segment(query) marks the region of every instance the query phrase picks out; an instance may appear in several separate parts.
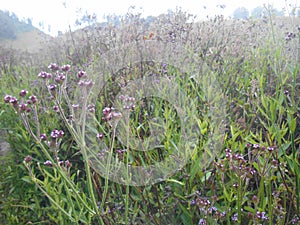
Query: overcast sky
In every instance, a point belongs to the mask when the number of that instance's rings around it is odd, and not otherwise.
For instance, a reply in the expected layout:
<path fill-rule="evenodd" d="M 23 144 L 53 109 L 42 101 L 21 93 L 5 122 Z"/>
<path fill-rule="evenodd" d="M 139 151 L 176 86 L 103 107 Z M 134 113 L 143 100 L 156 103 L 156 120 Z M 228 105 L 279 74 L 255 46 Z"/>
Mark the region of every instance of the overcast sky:
<path fill-rule="evenodd" d="M 33 25 L 37 26 L 39 22 L 44 22 L 45 26 L 45 32 L 47 29 L 47 24 L 51 25 L 52 34 L 57 34 L 57 30 L 65 31 L 68 29 L 68 25 L 74 24 L 77 16 L 80 15 L 80 8 L 83 12 L 87 11 L 91 14 L 96 12 L 98 20 L 102 19 L 104 15 L 114 14 L 123 15 L 128 11 L 129 7 L 135 5 L 138 12 L 142 12 L 144 16 L 151 15 L 155 16 L 162 13 L 166 13 L 168 9 L 174 10 L 178 6 L 184 10 L 203 18 L 208 15 L 212 16 L 215 14 L 223 14 L 229 17 L 236 8 L 243 6 L 250 10 L 260 5 L 269 4 L 280 10 L 290 4 L 293 6 L 297 5 L 297 0 L 250 0 L 246 1 L 236 0 L 173 0 L 169 1 L 159 0 L 160 1 L 150 0 L 147 1 L 143 0 L 0 0 L 0 10 L 7 10 L 11 12 L 15 12 L 19 19 L 26 18 L 31 18 L 33 22 Z M 224 10 L 216 6 L 223 4 L 227 6 Z"/>

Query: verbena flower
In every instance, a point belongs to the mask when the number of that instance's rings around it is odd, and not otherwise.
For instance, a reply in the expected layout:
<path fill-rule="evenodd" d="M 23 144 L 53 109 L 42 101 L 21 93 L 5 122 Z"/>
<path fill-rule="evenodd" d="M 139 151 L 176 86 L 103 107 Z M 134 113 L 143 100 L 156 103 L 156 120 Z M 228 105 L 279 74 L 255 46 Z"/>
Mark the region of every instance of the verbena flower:
<path fill-rule="evenodd" d="M 51 138 L 55 140 L 56 139 L 58 138 L 62 138 L 64 135 L 64 131 L 62 130 L 53 130 L 50 134 Z"/>
<path fill-rule="evenodd" d="M 54 107 L 53 105 L 53 110 L 57 113 L 59 113 L 59 108 L 56 104 Z"/>
<path fill-rule="evenodd" d="M 38 75 L 39 79 L 40 78 L 46 79 L 47 77 L 47 72 L 43 71 L 41 71 Z"/>
<path fill-rule="evenodd" d="M 56 82 L 60 84 L 63 83 L 66 78 L 64 74 L 62 73 L 57 73 L 55 79 L 54 78 L 55 82 Z"/>
<path fill-rule="evenodd" d="M 20 98 L 21 97 L 27 96 L 25 95 L 29 92 L 26 90 L 21 90 L 19 94 Z"/>
<path fill-rule="evenodd" d="M 80 70 L 77 74 L 77 77 L 80 78 L 86 77 L 86 72 L 81 70 L 81 72 Z"/>
<path fill-rule="evenodd" d="M 48 84 L 48 89 L 51 91 L 55 91 L 57 86 L 54 84 L 50 84 L 49 86 Z"/>
<path fill-rule="evenodd" d="M 42 134 L 41 133 L 40 138 L 42 141 L 46 141 L 47 139 L 47 135 L 46 134 Z"/>
<path fill-rule="evenodd" d="M 102 133 L 98 133 L 97 136 L 98 139 L 102 139 L 104 136 L 104 134 Z"/>
<path fill-rule="evenodd" d="M 11 97 L 9 102 L 13 104 L 14 105 L 18 104 L 18 99 L 15 97 Z"/>
<path fill-rule="evenodd" d="M 19 105 L 19 108 L 21 112 L 23 112 L 27 110 L 27 104 L 23 103 Z"/>
<path fill-rule="evenodd" d="M 266 216 L 266 212 L 259 212 L 259 210 L 256 214 L 256 217 L 259 219 L 264 220 L 268 220 L 268 217 Z"/>
<path fill-rule="evenodd" d="M 35 95 L 31 95 L 29 98 L 32 102 L 34 105 L 37 101 L 37 97 Z"/>
<path fill-rule="evenodd" d="M 32 161 L 32 157 L 29 155 L 27 155 L 24 159 L 25 162 L 28 163 Z"/>
<path fill-rule="evenodd" d="M 66 72 L 70 70 L 70 65 L 66 64 L 68 65 L 63 65 L 61 68 L 62 71 Z"/>
<path fill-rule="evenodd" d="M 4 102 L 7 103 L 9 103 L 12 97 L 11 95 L 6 95 L 4 98 Z"/>
<path fill-rule="evenodd" d="M 55 71 L 59 70 L 59 66 L 55 63 L 51 63 L 48 67 L 50 70 Z"/>
<path fill-rule="evenodd" d="M 69 160 L 67 160 L 64 162 L 66 167 L 68 168 L 72 167 L 72 165 Z"/>
<path fill-rule="evenodd" d="M 48 160 L 44 162 L 44 165 L 51 167 L 52 166 L 52 162 L 49 160 Z"/>

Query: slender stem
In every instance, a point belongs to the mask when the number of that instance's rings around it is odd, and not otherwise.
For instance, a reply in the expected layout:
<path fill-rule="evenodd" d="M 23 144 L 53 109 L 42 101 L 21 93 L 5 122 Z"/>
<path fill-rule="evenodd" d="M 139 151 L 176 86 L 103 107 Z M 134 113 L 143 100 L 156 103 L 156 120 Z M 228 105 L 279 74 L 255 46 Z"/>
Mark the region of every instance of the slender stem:
<path fill-rule="evenodd" d="M 105 176 L 105 185 L 103 194 L 101 203 L 100 207 L 101 211 L 103 209 L 106 198 L 108 191 L 108 177 L 110 169 L 111 161 L 113 150 L 115 135 L 115 129 L 116 125 L 113 129 L 112 134 L 111 147 L 110 145 L 109 155 L 106 167 Z"/>
<path fill-rule="evenodd" d="M 82 108 L 82 119 L 81 136 L 80 145 L 83 157 L 86 172 L 86 176 L 89 193 L 92 200 L 92 203 L 97 215 L 101 222 L 102 225 L 103 223 L 103 222 L 99 213 L 98 207 L 96 199 L 94 192 L 93 185 L 91 177 L 91 172 L 88 159 L 87 151 L 87 147 L 85 141 L 85 136 L 86 118 L 87 102 L 88 96 L 87 91 L 88 90 L 84 89 L 84 102 Z"/>
<path fill-rule="evenodd" d="M 127 128 L 126 135 L 126 173 L 127 179 L 126 188 L 125 205 L 125 223 L 128 224 L 129 220 L 128 216 L 129 214 L 129 164 L 128 166 L 129 162 L 129 115 L 126 114 L 126 130 Z"/>
<path fill-rule="evenodd" d="M 238 224 L 241 225 L 242 221 L 242 214 L 241 216 L 242 212 L 241 207 L 242 203 L 241 205 L 242 201 L 242 188 L 241 186 L 242 184 L 240 176 L 238 179 L 238 197 L 237 202 L 238 200 L 237 204 L 238 208 Z"/>

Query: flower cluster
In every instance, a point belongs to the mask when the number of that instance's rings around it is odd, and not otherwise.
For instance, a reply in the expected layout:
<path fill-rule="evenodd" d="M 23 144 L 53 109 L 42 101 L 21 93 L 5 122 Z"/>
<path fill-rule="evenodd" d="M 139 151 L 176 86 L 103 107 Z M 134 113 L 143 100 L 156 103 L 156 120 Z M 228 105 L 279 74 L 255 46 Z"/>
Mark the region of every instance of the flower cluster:
<path fill-rule="evenodd" d="M 105 121 L 109 121 L 113 119 L 114 118 L 118 118 L 122 117 L 122 114 L 119 112 L 115 112 L 115 109 L 111 107 L 105 107 L 102 112 L 102 120 Z"/>
<path fill-rule="evenodd" d="M 48 67 L 54 74 L 43 71 L 41 71 L 38 75 L 38 77 L 44 80 L 47 80 L 47 87 L 49 91 L 53 96 L 55 92 L 56 91 L 57 85 L 59 85 L 63 84 L 66 80 L 66 73 L 70 70 L 71 66 L 67 64 L 62 66 L 61 67 L 54 63 L 51 63 Z M 52 79 L 53 76 L 54 78 L 53 82 L 50 83 L 51 78 Z"/>
<path fill-rule="evenodd" d="M 296 34 L 292 32 L 288 32 L 285 37 L 285 40 L 288 41 L 292 40 L 292 39 L 296 38 Z"/>
<path fill-rule="evenodd" d="M 297 34 L 293 32 L 287 32 L 285 38 L 284 38 L 287 42 L 293 40 L 291 39 L 295 39 L 297 36 Z M 300 26 L 297 27 L 298 32 L 300 32 Z"/>
<path fill-rule="evenodd" d="M 212 197 L 213 202 L 212 202 L 206 197 L 201 197 L 198 191 L 198 195 L 196 199 L 194 200 L 192 200 L 191 205 L 196 205 L 203 216 L 205 217 L 209 216 L 215 219 L 216 220 L 221 220 L 225 218 L 226 214 L 226 213 L 224 210 L 223 212 L 219 211 L 217 207 L 215 207 L 214 203 L 217 199 L 216 195 Z M 204 219 L 202 219 L 202 224 L 206 224 L 207 221 Z M 200 224 L 200 221 L 199 222 Z"/>
<path fill-rule="evenodd" d="M 45 133 L 41 134 L 39 138 L 41 139 L 39 140 L 46 142 L 46 144 L 50 147 L 56 147 L 57 145 L 57 141 L 63 138 L 64 134 L 64 131 L 62 130 L 58 130 L 56 129 L 50 132 L 50 141 L 48 141 L 48 138 L 46 134 Z"/>
<path fill-rule="evenodd" d="M 26 101 L 24 98 L 28 93 L 29 92 L 25 90 L 21 90 L 19 94 L 19 96 L 22 98 L 19 102 L 18 98 L 10 95 L 5 95 L 4 99 L 3 99 L 5 103 L 10 103 L 17 112 L 30 112 L 32 108 L 30 107 L 38 102 L 37 97 L 34 95 L 29 96 L 29 97 Z"/>
<path fill-rule="evenodd" d="M 134 104 L 135 100 L 135 99 L 136 98 L 127 96 L 121 95 L 120 94 L 119 98 L 123 103 L 123 109 L 132 110 L 134 110 L 135 106 Z"/>
<path fill-rule="evenodd" d="M 57 161 L 58 161 L 58 165 L 61 167 L 67 168 L 71 168 L 72 166 L 71 162 L 68 160 L 63 161 L 58 158 Z M 50 160 L 46 160 L 43 164 L 46 166 L 51 167 L 53 166 L 52 162 Z"/>
<path fill-rule="evenodd" d="M 231 150 L 232 149 L 225 149 L 225 159 L 220 160 L 220 162 L 215 162 L 217 169 L 223 172 L 226 170 L 225 164 L 228 164 L 230 170 L 236 174 L 238 176 L 242 178 L 251 178 L 256 172 L 256 171 L 248 162 L 240 153 L 233 154 Z M 238 185 L 236 182 L 233 186 L 237 189 Z"/>

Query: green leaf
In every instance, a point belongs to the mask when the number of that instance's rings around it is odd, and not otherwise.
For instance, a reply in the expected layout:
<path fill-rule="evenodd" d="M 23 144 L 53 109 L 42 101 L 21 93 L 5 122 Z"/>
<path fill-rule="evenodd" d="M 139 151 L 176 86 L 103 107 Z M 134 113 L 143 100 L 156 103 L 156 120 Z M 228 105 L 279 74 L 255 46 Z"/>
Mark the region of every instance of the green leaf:
<path fill-rule="evenodd" d="M 32 184 L 33 183 L 31 177 L 29 176 L 25 176 L 21 178 L 21 179 L 27 183 L 31 183 Z"/>
<path fill-rule="evenodd" d="M 297 121 L 295 120 L 298 118 L 294 118 L 290 121 L 289 125 L 290 133 L 294 133 L 296 129 L 296 125 Z"/>
<path fill-rule="evenodd" d="M 188 211 L 187 211 L 186 207 L 180 204 L 179 205 L 180 207 L 183 212 L 183 214 L 181 216 L 182 222 L 184 225 L 188 225 L 193 224 L 192 217 Z"/>

